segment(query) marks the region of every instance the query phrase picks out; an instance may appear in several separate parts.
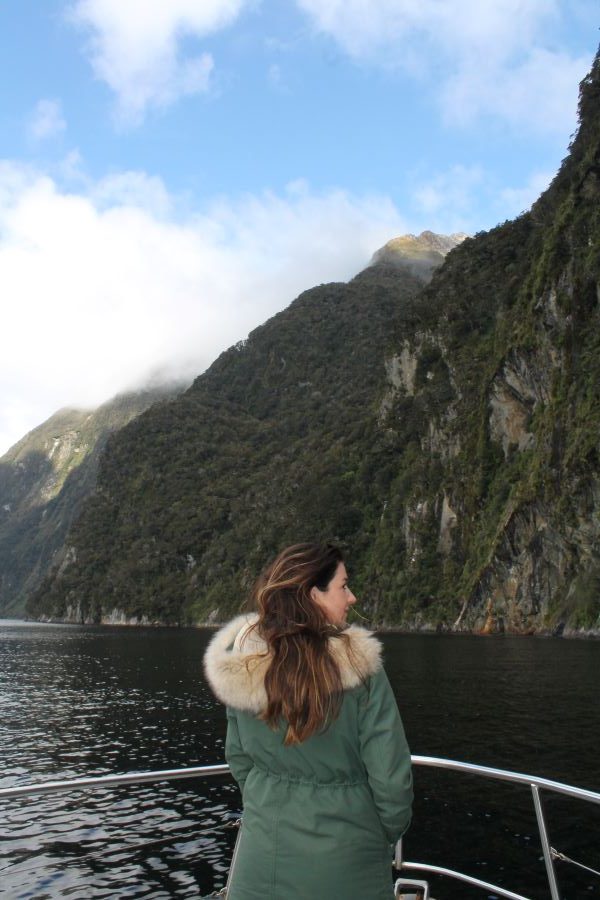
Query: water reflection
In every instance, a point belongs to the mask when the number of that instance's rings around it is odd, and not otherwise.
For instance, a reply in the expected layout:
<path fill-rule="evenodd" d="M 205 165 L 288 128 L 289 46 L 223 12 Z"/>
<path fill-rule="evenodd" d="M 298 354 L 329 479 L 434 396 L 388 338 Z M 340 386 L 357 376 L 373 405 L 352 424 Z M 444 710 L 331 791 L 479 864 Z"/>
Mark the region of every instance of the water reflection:
<path fill-rule="evenodd" d="M 223 761 L 225 719 L 204 682 L 200 661 L 210 633 L 201 630 L 94 628 L 0 622 L 1 786 L 60 777 L 191 766 Z M 597 684 L 600 643 L 532 639 L 385 635 L 386 665 L 399 701 L 413 753 L 444 756 L 525 771 L 598 789 L 600 768 L 597 751 L 600 723 Z M 224 828 L 238 813 L 240 800 L 237 790 L 227 777 L 51 796 L 6 804 L 0 867 L 3 888 L 10 897 L 197 897 L 223 886 L 235 834 Z M 526 789 L 485 784 L 468 777 L 418 770 L 415 820 L 407 842 L 407 855 L 463 869 L 535 898 L 547 897 L 531 800 Z M 551 798 L 547 805 L 554 845 L 593 865 L 599 821 L 572 801 Z M 564 873 L 566 899 L 600 896 L 600 881 Z M 436 893 L 450 900 L 482 897 L 481 892 L 445 884 Z"/>

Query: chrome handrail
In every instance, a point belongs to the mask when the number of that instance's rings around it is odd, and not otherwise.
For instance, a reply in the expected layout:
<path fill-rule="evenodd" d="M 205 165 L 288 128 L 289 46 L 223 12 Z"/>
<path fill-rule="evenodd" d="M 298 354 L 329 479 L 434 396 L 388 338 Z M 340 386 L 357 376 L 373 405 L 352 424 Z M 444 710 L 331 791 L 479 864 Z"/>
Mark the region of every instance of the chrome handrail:
<path fill-rule="evenodd" d="M 4 797 L 10 798 L 35 794 L 44 794 L 83 789 L 91 787 L 103 787 L 192 778 L 225 774 L 229 773 L 229 767 L 226 763 L 216 765 L 182 769 L 160 770 L 145 772 L 114 775 L 95 776 L 44 782 L 26 785 L 19 785 L 8 788 L 0 788 L 0 800 Z"/>
<path fill-rule="evenodd" d="M 452 770 L 474 775 L 526 785 L 531 789 L 552 900 L 561 900 L 552 859 L 562 856 L 550 846 L 540 795 L 540 788 L 578 799 L 600 804 L 600 793 L 547 779 L 515 772 L 442 758 L 412 755 L 412 765 Z M 174 769 L 77 778 L 0 788 L 0 799 L 21 797 L 97 787 L 106 787 L 204 777 L 227 774 L 229 770 L 227 763 L 182 769 Z M 464 873 L 443 867 L 404 860 L 402 840 L 396 846 L 395 865 L 398 870 L 417 870 L 456 879 L 488 891 L 492 891 L 509 900 L 529 900 L 526 897 Z"/>
<path fill-rule="evenodd" d="M 600 793 L 568 785 L 548 779 L 500 769 L 440 758 L 413 755 L 412 764 L 451 770 L 529 786 L 532 794 L 550 893 L 552 900 L 561 900 L 554 865 L 554 858 L 559 855 L 550 845 L 540 794 L 540 788 L 574 798 L 600 804 Z M 396 846 L 395 866 L 399 869 L 422 871 L 453 878 L 489 891 L 493 891 L 509 900 L 528 900 L 528 898 L 469 875 L 445 868 L 428 864 L 405 861 L 403 857 L 402 839 Z"/>
<path fill-rule="evenodd" d="M 458 771 L 490 778 L 524 784 L 529 786 L 536 785 L 537 787 L 596 803 L 600 803 L 600 793 L 585 789 L 575 787 L 559 782 L 548 779 L 491 767 L 434 757 L 414 755 L 411 758 L 413 765 L 427 766 Z"/>

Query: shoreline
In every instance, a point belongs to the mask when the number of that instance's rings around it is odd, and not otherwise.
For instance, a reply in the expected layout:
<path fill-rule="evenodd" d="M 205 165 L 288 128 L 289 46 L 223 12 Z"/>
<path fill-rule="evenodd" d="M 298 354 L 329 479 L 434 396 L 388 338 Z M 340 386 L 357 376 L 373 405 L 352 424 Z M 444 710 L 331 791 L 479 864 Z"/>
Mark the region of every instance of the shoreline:
<path fill-rule="evenodd" d="M 407 635 L 438 636 L 442 635 L 450 637 L 471 636 L 481 638 L 503 638 L 507 637 L 579 640 L 600 640 L 600 629 L 574 629 L 563 625 L 563 627 L 532 629 L 521 631 L 514 629 L 506 629 L 495 631 L 463 628 L 454 629 L 441 625 L 427 625 L 412 627 L 400 624 L 384 624 L 376 625 L 353 622 L 352 625 L 359 625 L 379 634 L 393 633 Z M 154 621 L 142 621 L 121 617 L 117 620 L 107 616 L 102 622 L 76 621 L 72 619 L 48 617 L 35 618 L 9 616 L 5 618 L 0 617 L 0 627 L 3 623 L 14 624 L 69 625 L 79 627 L 99 627 L 147 628 L 215 630 L 228 620 L 185 624 Z"/>

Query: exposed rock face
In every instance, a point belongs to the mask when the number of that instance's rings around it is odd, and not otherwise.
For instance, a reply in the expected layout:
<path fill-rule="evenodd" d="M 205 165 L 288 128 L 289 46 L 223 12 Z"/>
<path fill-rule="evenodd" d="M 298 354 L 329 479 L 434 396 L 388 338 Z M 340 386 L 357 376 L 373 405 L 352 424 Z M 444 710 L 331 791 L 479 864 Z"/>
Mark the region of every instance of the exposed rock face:
<path fill-rule="evenodd" d="M 495 384 L 492 389 L 490 400 L 491 412 L 489 421 L 491 438 L 501 444 L 506 458 L 508 458 L 510 449 L 516 447 L 520 450 L 526 449 L 534 445 L 534 435 L 527 431 L 527 425 L 531 414 L 519 396 L 508 390 L 501 384 Z"/>
<path fill-rule="evenodd" d="M 57 618 L 51 615 L 42 614 L 38 615 L 38 621 L 49 623 L 64 623 L 86 625 L 96 625 L 141 626 L 149 626 L 163 624 L 158 621 L 152 621 L 146 616 L 127 616 L 124 611 L 117 608 L 107 611 L 99 618 L 93 616 L 87 611 L 81 608 L 80 604 L 68 605 L 63 616 Z"/>
<path fill-rule="evenodd" d="M 457 248 L 426 290 L 413 337 L 403 341 L 388 362 L 389 387 L 381 413 L 382 423 L 402 437 L 410 422 L 424 456 L 403 466 L 404 516 L 397 544 L 405 549 L 403 624 L 416 628 L 431 619 L 446 627 L 479 631 L 586 633 L 600 630 L 600 564 L 598 482 L 600 471 L 600 368 L 598 363 L 600 236 L 600 72 L 597 58 L 592 73 L 582 84 L 581 129 L 557 177 L 529 214 Z M 394 622 L 394 606 L 390 603 L 384 621 Z"/>
<path fill-rule="evenodd" d="M 539 625 L 540 615 L 543 611 L 544 599 L 552 596 L 556 584 L 564 581 L 569 555 L 564 537 L 550 526 L 549 517 L 541 510 L 531 506 L 515 512 L 507 524 L 501 540 L 497 546 L 494 555 L 480 581 L 474 599 L 484 605 L 486 620 L 483 626 L 488 633 L 493 630 L 534 631 Z"/>
<path fill-rule="evenodd" d="M 457 515 L 450 505 L 448 497 L 444 492 L 440 520 L 440 528 L 438 546 L 438 551 L 448 557 L 452 550 L 452 532 L 457 524 Z"/>
<path fill-rule="evenodd" d="M 412 351 L 407 340 L 402 348 L 400 354 L 391 356 L 389 359 L 385 360 L 386 373 L 393 389 L 403 389 L 407 395 L 413 396 L 415 391 L 415 381 L 418 359 L 418 354 Z"/>

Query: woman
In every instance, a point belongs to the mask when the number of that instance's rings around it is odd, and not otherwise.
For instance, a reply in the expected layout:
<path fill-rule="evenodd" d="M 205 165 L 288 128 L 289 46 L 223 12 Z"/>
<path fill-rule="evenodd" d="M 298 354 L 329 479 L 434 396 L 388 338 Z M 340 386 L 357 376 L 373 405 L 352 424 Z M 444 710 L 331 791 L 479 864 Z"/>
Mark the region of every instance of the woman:
<path fill-rule="evenodd" d="M 394 696 L 381 663 L 381 645 L 371 633 L 357 626 L 346 627 L 347 610 L 354 602 L 341 552 L 332 545 L 297 544 L 282 551 L 258 581 L 252 594 L 257 614 L 237 618 L 217 632 L 205 654 L 205 672 L 216 695 L 227 707 L 226 758 L 242 792 L 244 812 L 240 842 L 227 900 L 390 900 L 393 894 L 391 875 L 392 848 L 410 823 L 412 792 L 410 755 Z"/>

